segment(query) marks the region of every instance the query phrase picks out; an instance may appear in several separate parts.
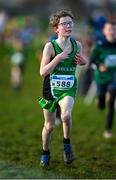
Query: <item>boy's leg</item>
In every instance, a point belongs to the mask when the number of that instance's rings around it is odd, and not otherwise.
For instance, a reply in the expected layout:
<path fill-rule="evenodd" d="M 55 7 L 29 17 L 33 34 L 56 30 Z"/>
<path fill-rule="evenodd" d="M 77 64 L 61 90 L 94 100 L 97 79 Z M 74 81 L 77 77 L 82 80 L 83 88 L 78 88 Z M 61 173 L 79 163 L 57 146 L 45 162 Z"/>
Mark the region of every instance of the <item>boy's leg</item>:
<path fill-rule="evenodd" d="M 47 151 L 48 149 L 49 151 L 50 142 L 51 134 L 53 130 L 55 121 L 55 112 L 51 113 L 53 112 L 50 112 L 46 109 L 43 110 L 44 114 L 45 121 L 44 126 L 42 132 L 42 138 L 43 146 L 43 150 Z"/>
<path fill-rule="evenodd" d="M 71 122 L 72 120 L 71 115 L 74 103 L 74 101 L 73 97 L 69 96 L 64 97 L 61 101 L 60 99 L 59 104 L 61 111 L 61 118 L 63 125 L 63 130 L 64 138 L 70 138 L 70 134 Z"/>
<path fill-rule="evenodd" d="M 67 96 L 65 97 L 61 100 L 59 101 L 59 105 L 61 109 L 61 118 L 63 125 L 63 133 L 64 137 L 63 141 L 64 145 L 64 161 L 68 164 L 73 163 L 71 162 L 75 159 L 74 158 L 71 147 L 70 142 L 70 136 L 71 122 L 72 118 L 71 120 L 71 114 L 73 107 L 74 103 L 74 99 L 70 96 Z"/>
<path fill-rule="evenodd" d="M 52 113 L 47 110 L 45 109 L 43 110 L 44 114 L 45 121 L 44 126 L 42 132 L 42 136 L 43 150 L 40 163 L 42 166 L 46 166 L 49 165 L 50 155 L 50 150 L 49 152 L 50 146 L 51 134 L 53 130 L 55 121 L 55 113 L 56 112 Z"/>

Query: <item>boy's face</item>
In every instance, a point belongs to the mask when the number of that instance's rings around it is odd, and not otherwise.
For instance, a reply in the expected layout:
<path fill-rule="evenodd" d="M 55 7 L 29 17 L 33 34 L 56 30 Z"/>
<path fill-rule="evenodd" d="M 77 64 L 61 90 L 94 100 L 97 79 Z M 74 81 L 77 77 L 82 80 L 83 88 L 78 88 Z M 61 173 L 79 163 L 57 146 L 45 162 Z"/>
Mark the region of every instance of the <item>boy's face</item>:
<path fill-rule="evenodd" d="M 116 34 L 116 30 L 115 26 L 109 23 L 106 23 L 103 29 L 103 34 L 105 35 L 106 39 L 109 39 L 114 40 L 116 37 L 115 38 Z"/>
<path fill-rule="evenodd" d="M 71 17 L 67 16 L 65 17 L 61 17 L 58 25 L 56 29 L 56 32 L 59 33 L 57 34 L 62 36 L 69 37 L 71 35 L 73 26 L 73 22 Z"/>

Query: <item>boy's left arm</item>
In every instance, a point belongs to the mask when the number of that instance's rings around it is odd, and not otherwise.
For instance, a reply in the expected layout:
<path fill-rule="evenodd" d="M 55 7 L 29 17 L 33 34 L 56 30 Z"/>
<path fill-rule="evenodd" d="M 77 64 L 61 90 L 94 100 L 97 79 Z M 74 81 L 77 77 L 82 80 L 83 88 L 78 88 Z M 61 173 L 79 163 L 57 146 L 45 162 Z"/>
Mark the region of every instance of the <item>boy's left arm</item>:
<path fill-rule="evenodd" d="M 78 65 L 85 65 L 89 62 L 87 60 L 82 53 L 82 46 L 80 42 L 78 41 L 77 40 L 77 45 L 79 50 L 77 54 L 76 54 L 74 59 L 74 63 Z"/>

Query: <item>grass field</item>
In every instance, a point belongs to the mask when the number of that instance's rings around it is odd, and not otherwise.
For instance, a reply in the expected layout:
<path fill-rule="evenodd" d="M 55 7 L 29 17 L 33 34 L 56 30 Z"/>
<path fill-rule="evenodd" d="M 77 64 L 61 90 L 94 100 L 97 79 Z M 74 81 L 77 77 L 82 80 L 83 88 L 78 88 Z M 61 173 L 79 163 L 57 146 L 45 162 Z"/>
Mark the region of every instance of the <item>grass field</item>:
<path fill-rule="evenodd" d="M 23 88 L 20 93 L 14 93 L 10 86 L 10 64 L 8 59 L 1 59 L 0 64 L 0 178 L 8 178 L 12 179 L 21 178 L 47 178 L 62 179 L 69 178 L 73 179 L 82 178 L 82 179 L 87 178 L 106 178 L 110 179 L 112 178 L 116 178 L 116 123 L 113 129 L 114 133 L 114 137 L 110 140 L 104 140 L 103 136 L 102 136 L 105 124 L 105 111 L 101 112 L 96 109 L 95 103 L 87 107 L 83 103 L 83 98 L 79 97 L 76 101 L 73 113 L 73 123 L 71 140 L 73 149 L 75 155 L 75 159 L 74 163 L 70 166 L 66 166 L 63 161 L 62 154 L 63 154 L 62 133 L 62 129 L 61 125 L 57 126 L 54 131 L 53 136 L 51 147 L 51 162 L 49 167 L 43 170 L 39 165 L 40 158 L 41 152 L 41 132 L 43 124 L 43 118 L 42 109 L 38 105 L 36 101 L 39 96 L 41 96 L 42 79 L 39 75 L 39 66 L 37 61 L 34 57 L 27 62 L 26 69 L 24 75 Z"/>

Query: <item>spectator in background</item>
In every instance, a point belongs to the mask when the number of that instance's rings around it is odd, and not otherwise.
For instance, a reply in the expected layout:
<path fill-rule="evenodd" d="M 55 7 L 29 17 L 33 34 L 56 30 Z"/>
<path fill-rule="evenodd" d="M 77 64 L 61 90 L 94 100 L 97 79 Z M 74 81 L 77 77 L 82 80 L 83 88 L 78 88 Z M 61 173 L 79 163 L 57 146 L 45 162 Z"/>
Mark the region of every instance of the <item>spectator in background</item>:
<path fill-rule="evenodd" d="M 99 16 L 95 24 L 94 32 L 95 34 L 95 39 L 96 41 L 101 40 L 105 39 L 104 38 L 104 36 L 102 32 L 103 27 L 106 22 L 106 17 L 104 16 Z"/>
<path fill-rule="evenodd" d="M 27 17 L 25 18 L 25 22 L 22 28 L 21 26 L 20 28 L 16 26 L 12 31 L 11 36 L 11 43 L 12 47 L 11 64 L 11 84 L 13 89 L 17 91 L 18 89 L 18 92 L 21 88 L 22 87 L 23 73 L 24 72 L 27 60 L 29 59 L 30 51 L 29 51 L 32 46 L 32 43 L 37 31 L 37 30 L 32 21 L 31 17 Z"/>
<path fill-rule="evenodd" d="M 15 30 L 14 35 L 12 39 L 12 47 L 11 62 L 11 84 L 12 88 L 16 91 L 19 91 L 21 89 L 22 85 L 22 79 L 24 68 L 25 60 L 23 52 L 23 45 L 19 35 L 18 31 L 16 31 Z"/>
<path fill-rule="evenodd" d="M 23 48 L 23 53 L 25 57 L 25 61 L 26 60 L 28 59 L 29 51 L 30 53 L 30 48 L 32 48 L 32 43 L 34 38 L 37 33 L 38 29 L 37 31 L 37 28 L 34 23 L 32 18 L 30 17 L 26 17 L 25 20 L 24 28 L 23 26 L 20 30 L 20 38 L 22 42 Z"/>
<path fill-rule="evenodd" d="M 108 106 L 108 110 L 106 120 L 106 127 L 103 135 L 104 135 L 105 138 L 111 138 L 112 136 L 112 129 L 113 125 L 114 113 L 115 109 L 114 108 L 116 96 L 116 24 L 110 21 L 105 23 L 102 30 L 104 38 L 96 43 L 96 44 L 92 51 L 91 56 L 91 64 L 94 64 L 96 67 L 94 73 L 97 86 L 98 96 L 98 108 L 102 110 L 105 108 L 106 96 L 107 91 L 109 93 Z"/>

